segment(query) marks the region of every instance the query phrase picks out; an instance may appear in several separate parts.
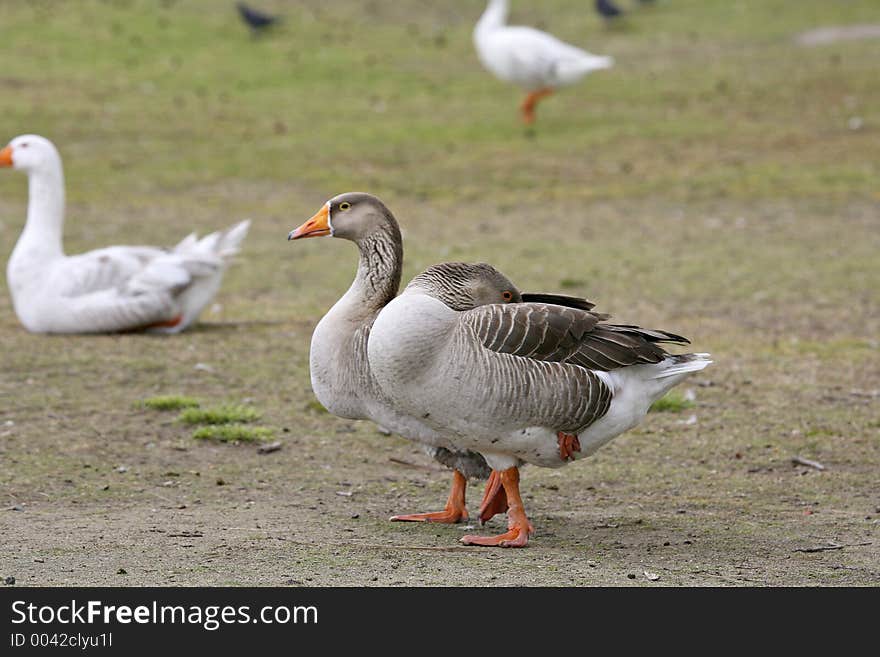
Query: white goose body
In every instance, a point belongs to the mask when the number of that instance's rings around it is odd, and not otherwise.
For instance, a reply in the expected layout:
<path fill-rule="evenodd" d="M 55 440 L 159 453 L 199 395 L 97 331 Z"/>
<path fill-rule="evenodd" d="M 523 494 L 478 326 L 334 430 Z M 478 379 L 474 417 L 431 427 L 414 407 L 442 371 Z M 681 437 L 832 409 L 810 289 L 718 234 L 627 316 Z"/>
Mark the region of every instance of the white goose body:
<path fill-rule="evenodd" d="M 652 403 L 686 376 L 711 362 L 704 355 L 670 356 L 655 363 L 637 364 L 606 371 L 560 360 L 545 360 L 526 356 L 517 348 L 529 340 L 549 337 L 548 327 L 540 322 L 582 313 L 588 323 L 598 323 L 585 312 L 540 304 L 516 304 L 509 306 L 485 306 L 460 313 L 414 283 L 384 308 L 374 323 L 367 350 L 374 375 L 388 396 L 405 412 L 421 414 L 425 422 L 448 436 L 456 447 L 480 452 L 494 470 L 506 470 L 524 462 L 554 468 L 589 455 L 616 436 L 640 423 Z M 560 453 L 559 431 L 578 436 L 579 449 L 567 457 Z"/>
<path fill-rule="evenodd" d="M 525 26 L 510 26 L 506 24 L 509 8 L 509 0 L 491 0 L 476 26 L 473 36 L 477 54 L 483 66 L 502 81 L 513 83 L 530 92 L 567 86 L 575 83 L 591 72 L 613 66 L 613 58 L 606 56 L 598 56 L 566 43 L 545 32 Z"/>
<path fill-rule="evenodd" d="M 37 333 L 97 333 L 142 330 L 157 332 L 178 332 L 191 325 L 218 290 L 229 258 L 236 253 L 248 230 L 249 222 L 241 222 L 227 231 L 213 233 L 199 240 L 193 233 L 171 250 L 142 246 L 113 246 L 73 256 L 65 255 L 62 244 L 64 213 L 64 181 L 61 159 L 51 142 L 34 134 L 16 137 L 0 154 L 0 164 L 25 171 L 29 178 L 29 199 L 26 225 L 8 261 L 7 278 L 15 312 L 27 330 Z"/>

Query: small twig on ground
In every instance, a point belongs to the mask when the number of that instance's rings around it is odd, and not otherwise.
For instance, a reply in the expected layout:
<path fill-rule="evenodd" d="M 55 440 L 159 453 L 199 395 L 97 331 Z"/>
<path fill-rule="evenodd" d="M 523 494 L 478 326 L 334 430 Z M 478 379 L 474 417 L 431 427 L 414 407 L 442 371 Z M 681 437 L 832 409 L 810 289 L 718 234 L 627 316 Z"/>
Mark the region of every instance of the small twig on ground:
<path fill-rule="evenodd" d="M 147 491 L 148 493 L 165 502 L 176 506 L 178 503 L 173 500 L 169 498 L 159 494 L 152 491 Z"/>
<path fill-rule="evenodd" d="M 818 546 L 803 548 L 797 548 L 793 550 L 794 552 L 813 553 L 825 551 L 845 549 L 843 548 L 851 547 L 872 545 L 872 542 L 862 542 L 864 543 L 848 544 L 842 544 L 830 543 L 825 546 Z"/>
<path fill-rule="evenodd" d="M 800 456 L 795 456 L 791 458 L 792 465 L 801 465 L 813 468 L 817 470 L 822 471 L 826 470 L 826 466 L 825 466 L 819 462 L 804 458 Z"/>
<path fill-rule="evenodd" d="M 874 390 L 866 391 L 854 389 L 850 391 L 850 395 L 859 397 L 868 398 L 875 398 L 880 397 L 880 390 Z"/>
<path fill-rule="evenodd" d="M 414 463 L 393 457 L 389 457 L 389 461 L 402 466 L 421 470 L 429 472 L 439 472 L 440 470 L 432 467 Z"/>
<path fill-rule="evenodd" d="M 466 546 L 462 545 L 458 546 L 418 546 L 396 545 L 368 544 L 363 544 L 357 543 L 357 547 L 376 549 L 405 550 L 432 551 L 447 551 L 452 552 L 456 551 L 473 552 L 478 552 L 482 550 L 479 546 Z"/>
<path fill-rule="evenodd" d="M 259 446 L 256 451 L 260 454 L 266 454 L 278 451 L 282 448 L 282 443 L 279 441 L 277 441 L 272 443 Z"/>

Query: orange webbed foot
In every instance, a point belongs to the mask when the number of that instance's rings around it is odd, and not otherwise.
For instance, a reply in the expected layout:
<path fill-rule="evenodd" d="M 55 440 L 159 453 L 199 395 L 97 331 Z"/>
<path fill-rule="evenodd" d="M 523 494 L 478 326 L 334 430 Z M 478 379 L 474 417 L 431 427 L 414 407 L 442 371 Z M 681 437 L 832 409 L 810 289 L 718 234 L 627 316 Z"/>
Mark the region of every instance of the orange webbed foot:
<path fill-rule="evenodd" d="M 518 526 L 512 527 L 506 533 L 495 536 L 488 536 L 466 535 L 460 539 L 463 544 L 468 545 L 495 547 L 525 547 L 528 543 L 529 534 L 532 532 L 530 523 L 526 523 L 526 527 Z"/>
<path fill-rule="evenodd" d="M 437 512 L 397 515 L 391 517 L 390 521 L 423 522 L 430 522 L 450 524 L 466 521 L 469 516 L 465 506 L 466 478 L 455 469 L 453 479 L 453 485 L 444 510 Z"/>
<path fill-rule="evenodd" d="M 391 521 L 420 522 L 431 522 L 449 524 L 453 524 L 465 521 L 469 518 L 466 509 L 450 509 L 448 508 L 443 511 L 414 514 L 395 515 L 390 518 Z"/>
<path fill-rule="evenodd" d="M 525 547 L 528 543 L 529 535 L 535 532 L 525 513 L 518 486 L 519 478 L 518 468 L 514 467 L 501 472 L 498 476 L 509 504 L 508 515 L 508 531 L 500 535 L 487 537 L 472 535 L 467 535 L 461 538 L 461 542 L 467 545 L 498 547 Z"/>

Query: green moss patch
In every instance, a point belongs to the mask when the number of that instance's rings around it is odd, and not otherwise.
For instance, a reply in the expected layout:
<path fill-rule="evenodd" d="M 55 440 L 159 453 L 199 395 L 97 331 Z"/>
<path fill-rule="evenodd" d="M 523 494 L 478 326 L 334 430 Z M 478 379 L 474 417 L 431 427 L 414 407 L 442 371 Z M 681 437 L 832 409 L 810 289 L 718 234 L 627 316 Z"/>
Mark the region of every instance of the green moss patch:
<path fill-rule="evenodd" d="M 196 399 L 191 397 L 174 395 L 163 395 L 146 399 L 141 402 L 144 408 L 163 411 L 178 410 L 198 407 L 201 403 Z"/>

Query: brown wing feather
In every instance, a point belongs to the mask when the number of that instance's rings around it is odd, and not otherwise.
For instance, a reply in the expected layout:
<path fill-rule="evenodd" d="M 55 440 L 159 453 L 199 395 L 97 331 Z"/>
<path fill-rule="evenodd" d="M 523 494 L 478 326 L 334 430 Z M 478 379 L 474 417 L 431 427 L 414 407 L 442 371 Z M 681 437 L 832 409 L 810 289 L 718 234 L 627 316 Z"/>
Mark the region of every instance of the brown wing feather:
<path fill-rule="evenodd" d="M 482 306 L 462 313 L 462 321 L 470 327 L 484 347 L 493 351 L 550 362 L 564 361 L 577 352 L 581 339 L 604 317 L 595 313 L 554 305 L 535 303 L 495 304 Z"/>
<path fill-rule="evenodd" d="M 599 324 L 581 341 L 578 351 L 565 361 L 592 369 L 607 371 L 632 365 L 661 362 L 670 354 L 657 343 L 665 342 L 684 344 L 690 343 L 686 338 L 670 333 L 627 325 Z"/>
<path fill-rule="evenodd" d="M 565 362 L 596 370 L 607 371 L 638 364 L 659 362 L 670 355 L 659 343 L 689 344 L 687 339 L 672 333 L 633 326 L 600 323 L 609 316 L 586 310 L 547 303 L 524 302 L 515 304 L 495 304 L 482 306 L 462 313 L 462 321 L 469 326 L 483 346 L 493 351 L 548 362 Z"/>

